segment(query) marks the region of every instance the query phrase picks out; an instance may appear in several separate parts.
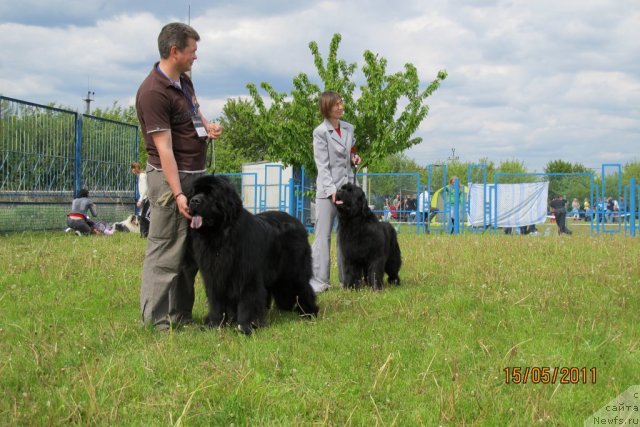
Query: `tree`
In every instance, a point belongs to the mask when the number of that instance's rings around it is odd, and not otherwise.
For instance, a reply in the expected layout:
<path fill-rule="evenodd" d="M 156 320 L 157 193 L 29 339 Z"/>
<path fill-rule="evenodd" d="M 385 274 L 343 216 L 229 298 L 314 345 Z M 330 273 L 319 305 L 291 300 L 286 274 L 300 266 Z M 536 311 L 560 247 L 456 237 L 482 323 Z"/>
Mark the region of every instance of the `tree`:
<path fill-rule="evenodd" d="M 622 169 L 623 175 L 623 185 L 629 185 L 631 178 L 636 178 L 636 184 L 640 184 L 640 161 L 633 161 L 625 164 Z"/>
<path fill-rule="evenodd" d="M 256 113 L 256 108 L 252 101 L 239 99 L 229 99 L 224 106 L 220 122 L 224 130 L 222 136 L 214 142 L 215 154 L 215 172 L 235 172 L 240 171 L 243 163 L 265 160 L 270 160 L 267 150 L 268 144 L 260 138 L 254 126 Z"/>
<path fill-rule="evenodd" d="M 565 196 L 568 200 L 572 198 L 577 198 L 581 201 L 585 198 L 590 198 L 590 178 L 585 175 L 578 175 L 574 176 L 549 176 L 549 199 L 559 195 Z M 568 174 L 582 174 L 591 172 L 591 170 L 579 163 L 572 164 L 562 160 L 555 160 L 547 163 L 544 172 L 548 174 L 555 174 L 559 173 Z"/>
<path fill-rule="evenodd" d="M 141 130 L 139 127 L 139 123 L 135 106 L 123 107 L 116 102 L 114 102 L 111 107 L 104 109 L 98 108 L 94 109 L 91 115 L 102 118 L 133 125 L 138 127 L 138 160 L 141 164 L 145 164 L 148 156 L 146 150 L 143 135 Z"/>
<path fill-rule="evenodd" d="M 356 85 L 351 79 L 357 64 L 349 64 L 337 56 L 341 35 L 334 33 L 325 63 L 314 41 L 309 46 L 324 90 L 333 90 L 341 93 L 346 105 L 345 120 L 354 124 L 357 150 L 366 163 L 373 163 L 421 142 L 421 138 L 411 138 L 428 113 L 428 107 L 425 102 L 447 76 L 446 70 L 438 72 L 437 77 L 424 90 L 420 90 L 420 83 L 415 66 L 406 63 L 403 71 L 390 75 L 386 74 L 387 61 L 367 50 L 364 54 L 365 65 L 361 68 L 367 83 L 360 87 L 361 96 L 354 100 Z M 254 83 L 246 85 L 257 110 L 254 121 L 259 144 L 266 144 L 265 153 L 270 159 L 278 159 L 288 165 L 303 166 L 309 171 L 315 171 L 315 166 L 311 141 L 313 128 L 322 120 L 317 106 L 321 88 L 310 81 L 306 74 L 300 73 L 293 80 L 293 89 L 290 95 L 277 92 L 269 83 L 263 82 L 259 85 L 272 100 L 268 108 Z M 400 104 L 406 105 L 399 111 Z"/>
<path fill-rule="evenodd" d="M 381 196 L 393 197 L 396 193 L 409 194 L 414 196 L 417 190 L 417 181 L 415 177 L 410 175 L 384 176 L 372 175 L 368 179 L 369 196 L 374 193 Z M 402 153 L 388 155 L 385 159 L 381 159 L 370 165 L 369 170 L 384 174 L 403 173 L 413 173 L 420 174 L 420 168 L 414 160 L 410 159 Z"/>
<path fill-rule="evenodd" d="M 499 166 L 496 172 L 498 173 L 511 174 L 502 177 L 499 179 L 499 183 L 516 183 L 531 182 L 535 181 L 535 178 L 521 175 L 528 172 L 526 167 L 523 162 L 513 159 L 515 160 L 509 160 L 501 161 Z"/>

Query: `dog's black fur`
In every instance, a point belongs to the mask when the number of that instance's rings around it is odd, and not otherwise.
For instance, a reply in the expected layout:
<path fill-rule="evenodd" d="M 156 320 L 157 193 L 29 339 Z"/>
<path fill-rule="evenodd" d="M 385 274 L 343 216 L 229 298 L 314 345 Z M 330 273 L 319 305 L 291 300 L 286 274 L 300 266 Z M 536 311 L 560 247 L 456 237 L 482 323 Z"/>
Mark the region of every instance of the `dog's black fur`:
<path fill-rule="evenodd" d="M 206 323 L 214 328 L 236 321 L 241 332 L 249 335 L 254 327 L 265 325 L 267 311 L 273 298 L 278 309 L 295 311 L 303 315 L 316 315 L 318 311 L 315 294 L 309 283 L 312 273 L 311 250 L 306 229 L 299 221 L 286 213 L 270 211 L 254 215 L 243 208 L 240 197 L 227 179 L 223 177 L 209 175 L 197 179 L 190 197 L 189 208 L 193 218 L 190 231 L 194 256 L 204 281 L 209 307 Z"/>
<path fill-rule="evenodd" d="M 381 290 L 384 282 L 382 274 L 387 273 L 389 284 L 400 285 L 400 279 L 398 275 L 401 265 L 401 253 L 395 229 L 388 223 L 379 221 L 376 216 L 369 208 L 366 197 L 362 189 L 348 182 L 340 188 L 336 194 L 336 206 L 338 213 L 338 243 L 341 249 L 345 286 L 349 288 L 358 288 L 363 280 L 375 290 Z"/>

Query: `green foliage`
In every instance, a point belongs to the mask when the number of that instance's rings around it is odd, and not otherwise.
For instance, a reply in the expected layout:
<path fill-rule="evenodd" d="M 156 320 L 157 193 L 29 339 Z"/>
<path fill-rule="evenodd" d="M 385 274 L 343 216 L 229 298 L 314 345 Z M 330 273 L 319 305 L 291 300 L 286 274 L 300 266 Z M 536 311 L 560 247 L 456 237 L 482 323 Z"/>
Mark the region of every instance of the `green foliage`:
<path fill-rule="evenodd" d="M 392 197 L 397 193 L 415 195 L 417 188 L 417 184 L 415 176 L 398 176 L 394 177 L 386 176 L 370 176 L 368 179 L 370 193 Z M 421 169 L 414 160 L 409 158 L 402 153 L 388 155 L 385 159 L 378 160 L 368 166 L 368 171 L 372 173 L 394 174 L 399 173 L 420 173 Z M 382 206 L 382 200 L 370 201 L 378 206 Z"/>
<path fill-rule="evenodd" d="M 515 175 L 507 175 L 500 178 L 499 183 L 517 183 L 530 182 L 535 181 L 535 178 L 524 176 L 520 174 L 525 174 L 528 172 L 523 162 L 513 159 L 515 160 L 506 160 L 501 162 L 498 168 L 497 173 L 513 174 Z"/>
<path fill-rule="evenodd" d="M 0 179 L 4 190 L 14 193 L 47 194 L 71 194 L 77 184 L 93 190 L 109 191 L 112 196 L 117 196 L 114 192 L 125 193 L 132 187 L 133 178 L 129 172 L 129 163 L 135 159 L 135 128 L 121 125 L 134 112 L 133 108 L 123 109 L 114 104 L 113 108 L 104 112 L 96 110 L 98 118 L 91 116 L 80 116 L 76 113 L 53 105 L 40 106 L 2 99 L 0 103 L 0 152 L 2 156 Z M 76 145 L 78 123 L 82 123 L 81 160 L 78 177 L 76 177 Z"/>
<path fill-rule="evenodd" d="M 549 176 L 549 198 L 551 199 L 558 195 L 564 196 L 569 201 L 576 197 L 581 203 L 586 198 L 591 198 L 590 189 L 590 177 L 586 175 L 576 175 L 572 176 Z M 550 174 L 560 173 L 569 174 L 581 174 L 594 172 L 580 163 L 572 164 L 563 160 L 555 160 L 547 163 L 544 172 Z"/>
<path fill-rule="evenodd" d="M 636 183 L 640 186 L 640 161 L 633 161 L 625 164 L 622 169 L 623 179 L 623 185 L 629 185 L 631 178 L 636 178 Z"/>
<path fill-rule="evenodd" d="M 264 147 L 259 147 L 255 150 L 263 150 L 266 154 L 265 160 L 278 160 L 287 165 L 304 166 L 307 171 L 315 171 L 311 141 L 312 130 L 318 121 L 318 114 L 314 106 L 317 102 L 319 88 L 308 81 L 307 76 L 301 73 L 294 80 L 294 89 L 291 94 L 291 100 L 288 101 L 286 93 L 278 93 L 269 83 L 263 82 L 261 86 L 271 98 L 271 105 L 267 108 L 255 85 L 251 84 L 246 85 L 258 111 L 254 118 L 254 127 L 258 136 Z"/>
<path fill-rule="evenodd" d="M 256 109 L 252 101 L 240 99 L 229 99 L 224 106 L 220 122 L 224 130 L 222 136 L 214 141 L 215 157 L 215 172 L 240 172 L 243 163 L 259 161 L 269 159 L 267 151 L 268 143 L 261 139 L 254 125 L 255 121 Z"/>
<path fill-rule="evenodd" d="M 574 172 L 572 163 L 562 160 L 554 160 L 548 162 L 544 169 L 544 173 L 572 173 Z"/>
<path fill-rule="evenodd" d="M 386 72 L 387 61 L 366 50 L 364 54 L 365 65 L 361 67 L 367 83 L 360 87 L 361 96 L 354 100 L 355 83 L 350 80 L 357 66 L 338 58 L 338 50 L 341 39 L 340 34 L 335 34 L 331 41 L 326 62 L 322 57 L 315 41 L 308 44 L 323 88 L 311 82 L 306 74 L 300 73 L 293 80 L 293 89 L 290 95 L 277 92 L 269 83 L 263 82 L 260 86 L 270 98 L 270 104 L 268 108 L 255 84 L 247 84 L 248 89 L 257 111 L 253 118 L 257 136 L 256 143 L 266 145 L 265 153 L 271 160 L 279 160 L 288 165 L 303 166 L 309 171 L 316 171 L 311 141 L 313 129 L 323 120 L 318 111 L 318 97 L 323 90 L 333 90 L 341 93 L 345 102 L 345 119 L 354 125 L 358 151 L 365 163 L 376 163 L 391 154 L 395 154 L 421 142 L 421 138 L 412 138 L 420 123 L 426 118 L 428 107 L 425 102 L 447 76 L 446 71 L 440 71 L 435 79 L 422 91 L 416 69 L 412 64 L 406 64 L 404 71 L 389 75 Z M 399 104 L 406 105 L 399 111 Z"/>
<path fill-rule="evenodd" d="M 432 165 L 431 172 L 431 185 L 430 192 L 433 193 L 447 184 L 452 178 L 457 177 L 462 184 L 468 184 L 469 178 L 469 167 L 470 163 L 466 162 L 452 161 L 441 165 Z M 481 167 L 474 167 L 472 171 L 471 181 L 476 183 L 483 182 L 483 171 Z M 493 176 L 495 169 L 493 162 L 487 162 L 487 183 L 493 182 Z M 423 169 L 423 184 L 427 184 L 428 171 L 428 167 Z M 488 161 L 482 158 L 479 163 L 473 165 L 479 165 Z M 446 169 L 446 179 L 444 177 Z"/>
<path fill-rule="evenodd" d="M 192 327 L 160 334 L 139 326 L 139 280 L 146 242 L 135 235 L 122 233 L 109 237 L 79 238 L 61 233 L 31 233 L 2 236 L 0 248 L 0 394 L 0 417 L 2 425 L 186 425 L 190 426 L 389 425 L 581 425 L 585 418 L 640 380 L 640 329 L 636 326 L 640 303 L 639 245 L 631 238 L 616 236 L 527 237 L 521 236 L 466 235 L 458 237 L 408 234 L 403 230 L 398 237 L 403 254 L 402 285 L 379 292 L 342 290 L 338 285 L 334 245 L 332 290 L 319 296 L 320 317 L 305 321 L 290 313 L 269 312 L 270 325 L 245 338 L 230 328 L 221 330 Z M 597 368 L 596 384 L 534 384 L 530 377 L 526 384 L 505 383 L 505 367 L 574 367 Z M 201 323 L 207 308 L 201 282 L 197 282 L 194 318 Z"/>
<path fill-rule="evenodd" d="M 10 102 L 3 99 L 0 103 L 0 151 L 3 159 L 0 172 L 4 190 L 19 192 L 30 191 L 72 191 L 74 186 L 74 171 L 71 163 L 74 156 L 75 138 L 75 113 L 68 111 Z"/>
<path fill-rule="evenodd" d="M 148 156 L 145 147 L 143 135 L 140 128 L 136 110 L 134 105 L 127 107 L 120 106 L 117 102 L 114 102 L 111 107 L 105 109 L 95 108 L 91 115 L 119 122 L 130 124 L 138 127 L 138 162 L 144 167 Z M 135 159 L 131 159 L 133 162 Z"/>
<path fill-rule="evenodd" d="M 131 105 L 132 106 L 126 107 L 121 106 L 116 102 L 114 102 L 111 107 L 104 109 L 98 108 L 94 109 L 91 115 L 115 121 L 127 123 L 136 126 L 140 125 L 139 124 L 136 111 L 135 106 Z"/>

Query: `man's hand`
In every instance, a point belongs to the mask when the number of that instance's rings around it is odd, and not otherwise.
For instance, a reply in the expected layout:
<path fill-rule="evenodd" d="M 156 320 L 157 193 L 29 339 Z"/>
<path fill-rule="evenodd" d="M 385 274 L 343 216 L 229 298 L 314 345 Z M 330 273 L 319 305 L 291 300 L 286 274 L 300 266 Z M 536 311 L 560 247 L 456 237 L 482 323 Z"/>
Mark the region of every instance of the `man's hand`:
<path fill-rule="evenodd" d="M 212 139 L 216 139 L 221 136 L 222 132 L 222 128 L 219 124 L 215 123 L 208 123 L 206 127 L 207 127 L 207 129 L 208 137 Z"/>
<path fill-rule="evenodd" d="M 192 218 L 189 211 L 188 204 L 188 200 L 186 196 L 182 193 L 180 193 L 176 198 L 176 204 L 181 215 L 185 217 L 187 220 L 191 220 Z"/>

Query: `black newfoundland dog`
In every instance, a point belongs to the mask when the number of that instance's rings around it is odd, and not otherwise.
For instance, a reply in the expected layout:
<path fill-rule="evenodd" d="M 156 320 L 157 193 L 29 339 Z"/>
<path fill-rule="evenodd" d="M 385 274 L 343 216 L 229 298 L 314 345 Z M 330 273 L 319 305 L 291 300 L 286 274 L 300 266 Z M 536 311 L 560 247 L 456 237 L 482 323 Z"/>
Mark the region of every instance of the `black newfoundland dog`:
<path fill-rule="evenodd" d="M 368 206 L 366 197 L 362 189 L 349 183 L 342 186 L 336 193 L 336 205 L 339 223 L 338 238 L 342 256 L 344 281 L 347 288 L 358 288 L 363 280 L 375 290 L 381 290 L 383 286 L 383 274 L 387 273 L 389 284 L 400 285 L 400 280 L 398 275 L 401 265 L 401 254 L 395 229 L 389 223 L 380 222 Z"/>
<path fill-rule="evenodd" d="M 189 203 L 189 208 L 193 218 L 190 231 L 195 259 L 202 275 L 207 295 L 209 310 L 206 322 L 211 327 L 223 326 L 232 322 L 237 322 L 239 330 L 245 334 L 251 334 L 253 328 L 266 325 L 266 315 L 272 299 L 279 309 L 297 312 L 302 315 L 316 315 L 318 311 L 315 294 L 309 283 L 312 273 L 311 252 L 306 229 L 298 220 L 283 212 L 266 212 L 254 215 L 244 209 L 240 197 L 226 178 L 210 175 L 196 179 Z"/>

